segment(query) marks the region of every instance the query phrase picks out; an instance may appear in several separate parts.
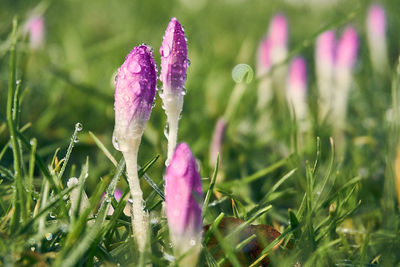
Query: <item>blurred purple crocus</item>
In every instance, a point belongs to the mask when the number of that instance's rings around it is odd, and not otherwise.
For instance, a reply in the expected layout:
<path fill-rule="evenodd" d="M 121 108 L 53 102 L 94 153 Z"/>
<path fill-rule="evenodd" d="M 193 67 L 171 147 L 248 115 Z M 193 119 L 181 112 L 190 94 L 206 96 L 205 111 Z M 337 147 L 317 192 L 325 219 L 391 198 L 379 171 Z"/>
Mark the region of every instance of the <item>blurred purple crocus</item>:
<path fill-rule="evenodd" d="M 349 92 L 353 78 L 352 77 L 352 70 L 356 62 L 358 47 L 358 36 L 356 30 L 351 26 L 347 26 L 338 42 L 336 54 L 335 77 L 335 87 L 332 98 L 332 106 L 331 119 L 335 126 L 336 136 L 338 147 L 341 147 L 342 131 L 345 126 L 347 110 L 347 105 Z"/>
<path fill-rule="evenodd" d="M 195 159 L 188 145 L 184 143 L 180 143 L 176 148 L 165 175 L 165 190 L 166 212 L 171 240 L 174 248 L 174 252 L 177 257 L 189 252 L 180 262 L 180 266 L 196 266 L 198 256 L 201 244 L 202 232 L 202 210 L 200 202 L 202 201 L 202 193 L 200 176 Z"/>
<path fill-rule="evenodd" d="M 317 38 L 315 52 L 315 60 L 317 79 L 318 86 L 319 92 L 319 96 L 320 118 L 324 119 L 327 115 L 331 109 L 332 93 L 334 85 L 333 77 L 335 60 L 335 35 L 334 31 L 326 31 Z"/>
<path fill-rule="evenodd" d="M 367 18 L 367 33 L 370 56 L 373 68 L 378 73 L 382 73 L 386 71 L 388 67 L 387 42 L 386 44 L 386 16 L 383 7 L 377 4 L 374 4 L 369 7 Z"/>
<path fill-rule="evenodd" d="M 351 26 L 347 26 L 338 42 L 336 58 L 336 64 L 338 68 L 340 68 L 351 69 L 354 65 L 356 61 L 357 56 L 358 44 L 358 38 L 356 30 Z"/>
<path fill-rule="evenodd" d="M 210 148 L 209 162 L 210 166 L 214 167 L 216 165 L 218 154 L 221 159 L 222 145 L 225 133 L 227 127 L 227 123 L 225 119 L 222 117 L 220 118 L 219 118 L 216 124 L 213 135 Z"/>
<path fill-rule="evenodd" d="M 296 117 L 298 120 L 300 130 L 302 131 L 307 129 L 307 124 L 306 122 L 308 109 L 307 104 L 307 76 L 306 63 L 304 58 L 298 56 L 293 59 L 290 65 L 289 76 L 287 88 L 287 98 L 290 105 L 293 105 L 294 110 L 296 114 Z"/>
<path fill-rule="evenodd" d="M 276 14 L 271 20 L 267 36 L 262 40 L 259 46 L 257 56 L 257 76 L 265 76 L 261 79 L 258 90 L 257 108 L 262 110 L 267 103 L 272 99 L 272 85 L 282 85 L 282 80 L 286 73 L 285 69 L 279 68 L 273 72 L 272 78 L 267 76 L 266 75 L 274 65 L 281 63 L 286 58 L 287 54 L 288 30 L 287 18 L 281 14 Z"/>
<path fill-rule="evenodd" d="M 372 4 L 374 5 L 371 5 L 368 11 L 367 22 L 367 27 L 369 32 L 379 38 L 381 38 L 385 36 L 386 28 L 386 18 L 384 9 L 380 5 L 376 4 Z"/>
<path fill-rule="evenodd" d="M 43 16 L 32 16 L 27 22 L 25 26 L 25 31 L 29 33 L 29 35 L 30 47 L 33 49 L 37 49 L 43 46 L 45 33 L 44 30 L 44 20 Z"/>
<path fill-rule="evenodd" d="M 113 144 L 116 149 L 122 151 L 126 164 L 128 180 L 132 202 L 131 218 L 134 236 L 138 244 L 139 251 L 144 251 L 147 238 L 148 216 L 144 209 L 143 202 L 144 204 L 143 195 L 140 185 L 137 169 L 137 156 L 140 143 L 144 131 L 145 125 L 149 118 L 153 105 L 156 90 L 157 72 L 151 48 L 145 45 L 141 45 L 134 48 L 128 55 L 118 72 L 115 83 L 115 101 L 114 105 L 115 115 L 115 125 L 113 137 Z"/>
<path fill-rule="evenodd" d="M 189 62 L 187 55 L 187 42 L 183 28 L 176 18 L 172 18 L 169 23 L 164 36 L 162 44 L 159 51 L 161 55 L 161 71 L 160 80 L 163 84 L 163 90 L 160 96 L 163 102 L 163 107 L 167 116 L 168 137 L 168 156 L 166 162 L 167 166 L 173 154 L 177 141 L 178 127 L 179 119 L 183 105 L 183 97 L 186 92 L 184 86 L 186 79 L 186 73 Z"/>

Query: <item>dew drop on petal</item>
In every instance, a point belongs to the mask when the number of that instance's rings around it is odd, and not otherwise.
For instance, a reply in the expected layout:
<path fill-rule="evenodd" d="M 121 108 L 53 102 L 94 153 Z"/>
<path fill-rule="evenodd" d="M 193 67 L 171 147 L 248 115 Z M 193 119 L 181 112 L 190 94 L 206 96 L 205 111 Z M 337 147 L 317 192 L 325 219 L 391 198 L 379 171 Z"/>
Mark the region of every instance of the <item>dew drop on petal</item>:
<path fill-rule="evenodd" d="M 128 70 L 132 73 L 139 73 L 141 71 L 141 67 L 139 63 L 135 60 L 133 60 L 128 66 Z"/>
<path fill-rule="evenodd" d="M 162 49 L 163 49 L 162 54 L 163 57 L 168 57 L 171 51 L 170 47 L 168 45 L 164 45 Z"/>
<path fill-rule="evenodd" d="M 167 122 L 164 128 L 164 135 L 168 140 L 169 134 L 169 125 Z"/>
<path fill-rule="evenodd" d="M 119 151 L 121 151 L 121 149 L 116 136 L 113 134 L 112 139 L 112 143 L 115 149 Z"/>

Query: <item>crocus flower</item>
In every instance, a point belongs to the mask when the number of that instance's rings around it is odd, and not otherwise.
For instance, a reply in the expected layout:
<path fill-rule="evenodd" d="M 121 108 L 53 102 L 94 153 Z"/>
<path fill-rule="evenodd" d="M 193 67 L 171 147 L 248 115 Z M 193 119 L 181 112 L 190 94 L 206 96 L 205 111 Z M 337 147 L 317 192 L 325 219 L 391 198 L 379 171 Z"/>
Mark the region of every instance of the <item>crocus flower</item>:
<path fill-rule="evenodd" d="M 288 83 L 287 86 L 287 98 L 290 105 L 293 105 L 294 110 L 300 126 L 300 130 L 306 130 L 307 108 L 307 100 L 306 102 L 307 94 L 307 79 L 306 64 L 305 60 L 301 57 L 295 57 L 292 61 L 290 66 Z"/>
<path fill-rule="evenodd" d="M 41 47 L 43 45 L 44 41 L 44 18 L 41 16 L 32 16 L 27 22 L 25 26 L 25 31 L 29 33 L 29 35 L 30 47 L 33 49 L 37 49 Z"/>
<path fill-rule="evenodd" d="M 336 54 L 335 77 L 335 86 L 332 101 L 332 107 L 330 115 L 330 119 L 334 126 L 334 136 L 339 154 L 342 153 L 345 147 L 345 140 L 343 130 L 346 124 L 347 106 L 349 92 L 353 78 L 351 74 L 357 58 L 358 42 L 358 38 L 356 30 L 351 26 L 347 26 L 338 42 Z"/>
<path fill-rule="evenodd" d="M 134 48 L 128 55 L 119 70 L 116 78 L 115 87 L 115 101 L 114 105 L 115 115 L 115 125 L 113 139 L 113 143 L 116 149 L 121 150 L 125 159 L 131 196 L 133 200 L 131 216 L 134 235 L 137 241 L 139 250 L 144 251 L 147 236 L 148 216 L 143 207 L 143 194 L 140 186 L 137 168 L 137 157 L 139 145 L 144 131 L 145 125 L 149 118 L 153 104 L 156 90 L 157 72 L 151 49 L 145 45 L 141 45 Z"/>
<path fill-rule="evenodd" d="M 183 105 L 183 97 L 185 93 L 184 85 L 186 80 L 186 73 L 189 62 L 187 55 L 187 43 L 183 28 L 176 18 L 172 18 L 170 21 L 166 30 L 160 51 L 161 57 L 161 71 L 160 80 L 163 84 L 163 92 L 159 95 L 162 99 L 164 108 L 167 116 L 168 134 L 168 157 L 166 163 L 167 166 L 171 158 L 176 145 L 179 119 Z"/>
<path fill-rule="evenodd" d="M 384 9 L 379 5 L 375 4 L 370 6 L 367 17 L 367 34 L 370 53 L 372 64 L 374 69 L 377 73 L 381 73 L 386 70 L 388 65 L 387 60 L 387 55 L 386 32 L 386 18 Z"/>
<path fill-rule="evenodd" d="M 202 235 L 202 211 L 200 203 L 202 198 L 202 193 L 200 176 L 195 159 L 188 145 L 184 143 L 180 143 L 176 148 L 165 175 L 165 189 L 166 211 L 170 235 L 175 255 L 179 257 L 186 253 L 188 254 L 180 261 L 180 266 L 195 266 L 196 264 L 200 248 Z"/>
<path fill-rule="evenodd" d="M 220 119 L 219 118 L 215 127 L 211 143 L 210 150 L 209 160 L 210 166 L 215 166 L 217 162 L 217 158 L 219 154 L 220 158 L 221 156 L 223 139 L 226 131 L 227 124 L 226 120 L 222 117 Z"/>
<path fill-rule="evenodd" d="M 319 92 L 320 108 L 320 117 L 325 118 L 331 108 L 332 94 L 333 88 L 334 86 L 333 81 L 333 77 L 335 54 L 335 35 L 334 31 L 326 31 L 317 38 L 316 45 L 315 59 L 317 79 Z"/>
<path fill-rule="evenodd" d="M 79 195 L 80 191 L 79 187 L 75 187 L 70 193 L 70 198 L 71 206 L 69 211 L 69 215 L 72 216 L 75 214 L 79 200 Z M 80 202 L 79 212 L 82 212 L 85 208 L 89 207 L 89 201 L 87 196 L 84 190 L 83 190 Z M 73 177 L 69 179 L 67 183 L 67 187 L 70 188 L 79 184 L 79 180 L 75 177 Z"/>
<path fill-rule="evenodd" d="M 272 98 L 272 88 L 273 80 L 278 84 L 280 84 L 283 76 L 285 75 L 285 70 L 281 68 L 273 72 L 273 78 L 265 76 L 266 75 L 273 66 L 282 62 L 286 58 L 287 54 L 288 30 L 287 21 L 285 16 L 281 14 L 276 14 L 271 20 L 267 36 L 261 41 L 257 55 L 257 76 L 264 76 L 259 85 L 257 104 L 258 109 L 262 109 Z"/>
<path fill-rule="evenodd" d="M 287 49 L 288 29 L 286 17 L 282 14 L 278 14 L 272 18 L 269 30 L 269 37 L 271 40 L 271 58 L 272 64 L 276 64 L 282 62 L 286 57 L 287 53 Z"/>
<path fill-rule="evenodd" d="M 356 30 L 351 26 L 347 26 L 349 27 L 346 27 L 338 43 L 336 58 L 336 63 L 338 68 L 351 69 L 355 63 L 356 62 L 358 46 L 358 38 Z"/>

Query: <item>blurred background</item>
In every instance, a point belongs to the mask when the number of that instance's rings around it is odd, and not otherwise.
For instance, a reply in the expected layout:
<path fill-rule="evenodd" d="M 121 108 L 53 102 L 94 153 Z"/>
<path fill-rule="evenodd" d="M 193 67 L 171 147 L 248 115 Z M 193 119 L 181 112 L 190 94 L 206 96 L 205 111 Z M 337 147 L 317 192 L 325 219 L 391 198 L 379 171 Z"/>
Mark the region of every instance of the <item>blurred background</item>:
<path fill-rule="evenodd" d="M 377 211 L 384 195 L 384 176 L 394 170 L 385 168 L 390 159 L 389 127 L 387 123 L 387 114 L 392 104 L 391 91 L 391 78 L 395 70 L 399 50 L 400 4 L 399 0 L 371 1 L 300 1 L 231 0 L 117 1 L 95 0 L 30 1 L 2 0 L 0 15 L 0 113 L 5 114 L 8 74 L 8 48 L 13 16 L 17 16 L 21 26 L 33 16 L 44 16 L 44 43 L 36 49 L 30 49 L 28 38 L 21 32 L 18 48 L 18 78 L 22 81 L 23 99 L 21 113 L 21 125 L 32 122 L 24 136 L 38 138 L 38 153 L 49 162 L 56 148 L 60 147 L 59 158 L 63 157 L 77 122 L 82 123 L 84 130 L 80 133 L 70 161 L 79 170 L 88 155 L 90 164 L 89 183 L 96 184 L 100 177 L 110 175 L 113 168 L 111 163 L 95 144 L 88 131 L 94 132 L 118 160 L 121 156 L 113 147 L 111 142 L 114 125 L 113 99 L 115 74 L 129 52 L 134 46 L 145 43 L 153 47 L 156 63 L 160 63 L 159 50 L 164 32 L 171 17 L 177 17 L 184 27 L 188 42 L 188 52 L 191 63 L 187 75 L 185 103 L 180 123 L 178 141 L 188 143 L 197 159 L 203 176 L 209 178 L 214 168 L 209 162 L 209 149 L 216 121 L 224 114 L 232 92 L 237 85 L 232 78 L 232 70 L 237 64 L 246 63 L 257 73 L 256 61 L 258 46 L 267 33 L 271 18 L 278 13 L 284 14 L 288 21 L 289 35 L 288 40 L 289 60 L 300 53 L 305 59 L 307 66 L 307 102 L 313 118 L 318 106 L 314 59 L 314 45 L 317 35 L 326 29 L 333 29 L 340 35 L 344 27 L 350 24 L 356 28 L 360 42 L 357 62 L 354 68 L 354 82 L 350 91 L 346 135 L 348 145 L 338 163 L 343 181 L 357 175 L 364 178 L 357 197 L 365 202 L 359 212 L 372 214 Z M 273 110 L 270 116 L 261 120 L 255 107 L 259 77 L 245 85 L 245 91 L 230 120 L 222 148 L 221 174 L 228 180 L 246 176 L 289 156 L 295 151 L 292 141 L 293 123 L 289 109 Z M 366 33 L 366 14 L 371 3 L 379 3 L 386 10 L 388 55 L 390 68 L 381 76 L 373 75 Z M 148 173 L 158 184 L 162 181 L 167 145 L 164 130 L 166 118 L 158 95 L 139 152 L 139 164 L 143 164 L 157 154 L 161 157 Z M 331 131 L 329 127 L 314 120 L 303 149 L 293 158 L 293 166 L 303 166 L 305 161 L 315 159 L 317 136 L 321 137 L 322 169 L 326 169 Z M 298 171 L 299 179 L 292 181 L 296 190 L 287 191 L 287 197 L 279 200 L 274 218 L 283 223 L 287 221 L 282 214 L 287 214 L 287 208 L 296 206 L 304 188 L 304 175 Z M 277 170 L 269 179 L 252 183 L 245 193 L 237 189 L 240 196 L 256 203 L 286 170 Z M 260 124 L 272 125 L 267 139 L 255 126 Z M 6 166 L 12 164 L 12 150 L 8 150 L 1 162 Z M 8 131 L 1 131 L 0 142 L 2 146 L 8 141 Z M 379 225 L 383 220 L 377 219 L 369 222 Z M 87 186 L 89 195 L 92 187 Z"/>

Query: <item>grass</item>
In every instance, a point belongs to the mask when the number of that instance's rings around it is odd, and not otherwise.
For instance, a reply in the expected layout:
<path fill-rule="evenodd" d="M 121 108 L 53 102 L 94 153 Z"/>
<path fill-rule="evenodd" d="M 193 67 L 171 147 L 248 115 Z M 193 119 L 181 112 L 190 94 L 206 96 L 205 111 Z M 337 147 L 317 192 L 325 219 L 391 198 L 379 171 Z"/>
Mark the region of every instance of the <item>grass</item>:
<path fill-rule="evenodd" d="M 399 138 L 400 74 L 398 63 L 399 40 L 398 35 L 400 6 L 396 0 L 381 0 L 387 12 L 387 35 L 390 69 L 379 75 L 373 72 L 365 33 L 365 15 L 370 1 L 354 2 L 343 1 L 329 9 L 314 9 L 306 6 L 296 7 L 282 1 L 189 1 L 185 0 L 163 1 L 49 1 L 32 2 L 22 1 L 5 1 L 0 12 L 0 153 L 0 266 L 104 266 L 108 264 L 123 266 L 175 266 L 179 260 L 172 257 L 167 223 L 162 211 L 164 163 L 167 153 L 167 143 L 163 133 L 166 118 L 158 96 L 141 144 L 139 154 L 140 176 L 147 208 L 150 212 L 150 241 L 144 255 L 139 255 L 133 241 L 129 217 L 123 213 L 127 198 L 117 201 L 113 196 L 117 187 L 128 195 L 124 162 L 120 154 L 112 145 L 113 118 L 113 81 L 116 70 L 132 47 L 144 42 L 153 46 L 156 60 L 159 64 L 158 48 L 170 17 L 176 16 L 184 26 L 188 39 L 190 60 L 182 118 L 180 122 L 178 141 L 188 143 L 197 159 L 201 171 L 204 196 L 203 209 L 204 225 L 212 224 L 204 235 L 199 265 L 217 266 L 225 264 L 243 266 L 240 251 L 253 241 L 261 245 L 261 250 L 247 265 L 256 266 L 267 257 L 273 266 L 397 266 L 400 262 L 399 203 L 396 196 L 395 163 Z M 308 103 L 312 120 L 312 128 L 299 142 L 296 121 L 288 104 L 276 101 L 263 112 L 256 111 L 257 87 L 263 77 L 256 76 L 255 59 L 259 42 L 267 30 L 270 17 L 279 10 L 288 17 L 290 28 L 289 55 L 283 66 L 299 53 L 306 58 L 308 70 Z M 317 87 L 314 66 L 314 45 L 317 35 L 327 29 L 342 30 L 349 22 L 355 26 L 360 36 L 360 48 L 349 98 L 347 122 L 343 141 L 334 139 L 332 125 L 318 118 Z M 24 24 L 32 10 L 44 15 L 46 28 L 45 46 L 38 50 L 30 50 L 28 38 L 23 34 Z M 215 123 L 221 115 L 226 118 L 228 125 L 222 151 L 216 166 L 209 166 L 209 147 Z M 67 180 L 78 176 L 80 196 L 85 191 L 89 197 L 88 208 L 70 215 L 69 193 L 76 188 L 66 188 Z M 281 236 L 270 243 L 257 232 L 242 239 L 237 237 L 250 226 L 260 224 L 271 225 L 281 232 Z M 219 226 L 224 218 L 236 218 L 245 221 L 228 235 Z M 218 241 L 218 247 L 209 246 L 213 237 Z M 115 209 L 111 216 L 107 212 L 110 205 Z"/>

